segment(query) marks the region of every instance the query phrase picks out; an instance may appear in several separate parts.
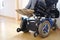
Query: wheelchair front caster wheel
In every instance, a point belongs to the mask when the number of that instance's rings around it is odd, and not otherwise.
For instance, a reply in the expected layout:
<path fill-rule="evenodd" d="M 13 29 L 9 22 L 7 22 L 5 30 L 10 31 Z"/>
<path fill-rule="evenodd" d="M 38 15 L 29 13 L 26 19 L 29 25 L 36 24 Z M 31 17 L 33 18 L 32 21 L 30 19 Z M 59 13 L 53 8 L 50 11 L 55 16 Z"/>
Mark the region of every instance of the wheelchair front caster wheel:
<path fill-rule="evenodd" d="M 35 32 L 34 34 L 34 38 L 35 37 L 39 34 Z"/>
<path fill-rule="evenodd" d="M 51 30 L 55 31 L 57 28 L 57 26 L 55 26 L 51 28 L 53 29 Z"/>
<path fill-rule="evenodd" d="M 58 26 L 57 27 L 56 20 L 57 19 L 55 19 L 52 29 L 54 32 L 56 30 Z"/>
<path fill-rule="evenodd" d="M 19 28 L 17 28 L 17 32 L 20 32 L 22 30 Z"/>

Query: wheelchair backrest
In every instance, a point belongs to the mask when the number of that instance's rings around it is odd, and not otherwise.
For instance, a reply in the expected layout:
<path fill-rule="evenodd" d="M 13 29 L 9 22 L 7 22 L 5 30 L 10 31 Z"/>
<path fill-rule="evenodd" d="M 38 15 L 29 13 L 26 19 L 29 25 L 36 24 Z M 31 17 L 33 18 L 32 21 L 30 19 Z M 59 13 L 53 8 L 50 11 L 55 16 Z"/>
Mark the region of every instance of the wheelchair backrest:
<path fill-rule="evenodd" d="M 55 4 L 56 5 L 58 1 L 59 0 L 45 0 L 46 5 L 47 7 L 51 6 Z"/>
<path fill-rule="evenodd" d="M 35 12 L 34 13 L 38 16 L 40 15 L 40 17 L 44 17 L 47 14 L 49 15 L 49 13 L 53 14 L 53 15 L 50 15 L 50 16 L 52 16 L 52 18 L 54 18 L 53 16 L 54 14 L 55 18 L 58 18 L 59 17 L 59 11 L 57 10 L 56 5 L 57 4 L 58 0 L 45 0 L 46 4 L 45 6 L 44 3 L 40 2 L 39 3 L 36 3 L 36 5 L 35 5 Z M 56 10 L 51 10 L 51 11 L 55 11 L 55 12 L 50 12 L 48 11 L 48 13 L 46 13 L 46 11 L 45 10 L 47 10 L 47 6 L 49 10 L 49 7 L 52 7 L 55 4 L 55 8 Z M 57 10 L 57 11 L 56 11 Z"/>

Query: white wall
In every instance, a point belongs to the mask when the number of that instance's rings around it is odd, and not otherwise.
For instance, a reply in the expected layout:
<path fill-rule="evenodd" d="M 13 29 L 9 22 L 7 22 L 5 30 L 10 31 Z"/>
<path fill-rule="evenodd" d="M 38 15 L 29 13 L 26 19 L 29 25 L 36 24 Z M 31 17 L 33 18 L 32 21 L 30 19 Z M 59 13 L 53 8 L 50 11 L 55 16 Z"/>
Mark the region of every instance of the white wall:
<path fill-rule="evenodd" d="M 60 0 L 59 0 L 57 4 L 57 7 L 60 12 Z"/>
<path fill-rule="evenodd" d="M 60 27 L 60 16 L 57 20 L 57 23 L 59 29 Z M 57 4 L 57 7 L 60 12 L 60 0 L 59 0 Z"/>
<path fill-rule="evenodd" d="M 0 0 L 0 9 L 4 8 L 3 7 L 2 5 L 3 3 L 2 4 L 3 1 L 4 0 Z"/>
<path fill-rule="evenodd" d="M 4 8 L 2 9 L 0 9 L 0 15 L 8 16 L 12 17 L 16 17 L 15 8 L 15 4 L 16 6 L 15 1 L 16 0 L 4 0 Z"/>

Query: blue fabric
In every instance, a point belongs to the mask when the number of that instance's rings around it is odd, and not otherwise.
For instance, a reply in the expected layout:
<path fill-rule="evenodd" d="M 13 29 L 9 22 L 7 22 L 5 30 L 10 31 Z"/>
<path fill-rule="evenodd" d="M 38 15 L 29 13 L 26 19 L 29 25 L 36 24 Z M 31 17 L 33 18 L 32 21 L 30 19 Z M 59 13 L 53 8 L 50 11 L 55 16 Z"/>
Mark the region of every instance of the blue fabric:
<path fill-rule="evenodd" d="M 40 1 L 44 3 L 44 0 L 29 0 L 28 5 L 25 7 L 28 9 L 34 9 L 35 5 L 37 1 L 40 2 Z"/>
<path fill-rule="evenodd" d="M 34 9 L 34 7 L 36 3 L 37 0 L 29 0 L 28 5 L 25 7 L 28 9 Z"/>

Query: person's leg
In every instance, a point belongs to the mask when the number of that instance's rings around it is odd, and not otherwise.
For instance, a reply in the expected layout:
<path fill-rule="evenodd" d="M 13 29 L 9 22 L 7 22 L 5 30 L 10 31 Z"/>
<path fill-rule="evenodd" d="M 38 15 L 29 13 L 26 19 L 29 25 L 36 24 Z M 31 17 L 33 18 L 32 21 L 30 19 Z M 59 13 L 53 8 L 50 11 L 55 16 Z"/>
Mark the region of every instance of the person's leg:
<path fill-rule="evenodd" d="M 30 0 L 32 1 L 30 9 L 34 9 L 34 8 L 36 4 L 37 0 Z"/>

